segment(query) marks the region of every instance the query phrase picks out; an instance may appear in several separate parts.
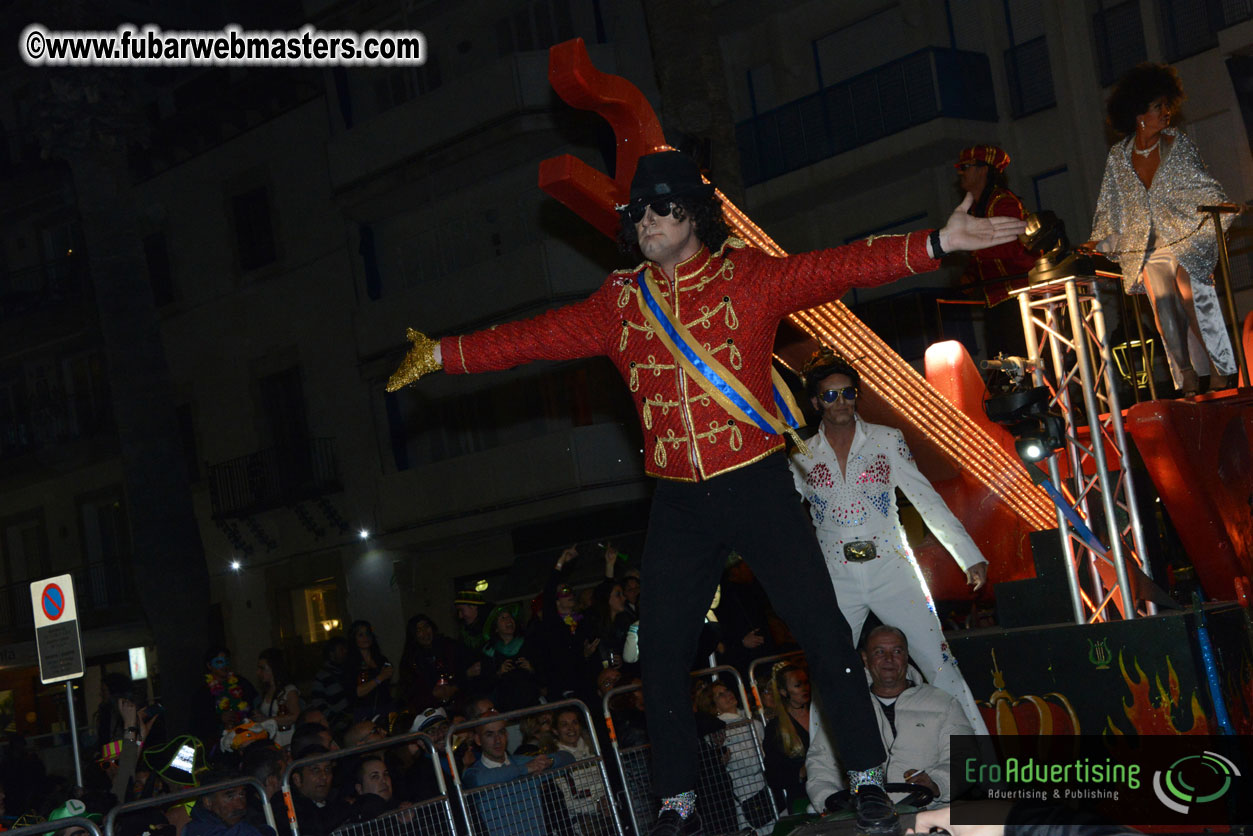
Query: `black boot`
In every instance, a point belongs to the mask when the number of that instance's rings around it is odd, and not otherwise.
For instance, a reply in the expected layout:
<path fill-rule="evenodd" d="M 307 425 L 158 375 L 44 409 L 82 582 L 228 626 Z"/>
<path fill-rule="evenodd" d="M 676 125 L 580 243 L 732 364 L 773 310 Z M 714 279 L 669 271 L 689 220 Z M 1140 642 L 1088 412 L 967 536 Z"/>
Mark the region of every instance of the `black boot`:
<path fill-rule="evenodd" d="M 899 836 L 903 832 L 892 800 L 882 788 L 874 784 L 865 784 L 858 787 L 852 798 L 854 808 L 856 812 L 856 831 L 863 836 Z"/>

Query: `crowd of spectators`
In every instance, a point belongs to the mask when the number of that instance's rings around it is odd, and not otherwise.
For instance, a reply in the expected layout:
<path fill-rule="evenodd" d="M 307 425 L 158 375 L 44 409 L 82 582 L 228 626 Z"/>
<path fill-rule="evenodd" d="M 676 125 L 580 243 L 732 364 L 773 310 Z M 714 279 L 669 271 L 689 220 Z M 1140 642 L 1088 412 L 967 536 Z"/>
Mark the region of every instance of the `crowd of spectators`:
<path fill-rule="evenodd" d="M 212 646 L 204 656 L 204 678 L 188 729 L 167 729 L 158 704 L 143 704 L 124 675 L 105 676 L 102 703 L 94 716 L 96 763 L 84 756 L 83 786 L 48 771 L 14 739 L 0 775 L 8 824 L 44 820 L 76 798 L 89 815 L 101 815 L 117 804 L 239 776 L 251 776 L 265 786 L 281 836 L 289 819 L 279 786 L 283 771 L 292 760 L 378 743 L 388 737 L 419 731 L 442 743 L 453 724 L 576 698 L 589 707 L 590 724 L 581 711 L 558 707 L 508 723 L 486 722 L 454 740 L 459 776 L 466 787 L 501 780 L 499 758 L 534 772 L 588 759 L 610 745 L 601 710 L 603 697 L 620 686 L 638 685 L 639 579 L 610 546 L 604 550 L 604 580 L 575 590 L 567 578 L 578 551 L 570 547 L 558 558 L 532 605 L 491 603 L 470 589 L 454 596 L 455 634 L 446 636 L 428 614 L 413 615 L 406 627 L 404 644 L 394 666 L 368 621 L 361 620 L 323 644 L 323 664 L 315 671 L 292 672 L 279 648 L 264 650 L 247 676 L 226 647 Z M 706 820 L 734 830 L 749 825 L 749 807 L 789 810 L 803 795 L 810 693 L 805 668 L 784 663 L 764 667 L 758 690 L 768 713 L 765 725 L 750 716 L 731 678 L 694 678 L 693 703 L 707 756 L 701 774 Z M 434 797 L 440 793 L 432 758 L 419 744 L 404 742 L 346 758 L 336 757 L 306 765 L 291 773 L 292 803 L 302 832 L 318 836 Z M 749 663 L 795 647 L 745 563 L 731 556 L 720 592 L 711 606 L 692 670 L 730 663 L 750 690 Z M 252 836 L 269 832 L 259 801 L 240 789 L 206 794 L 198 802 L 119 817 L 116 832 L 176 836 Z M 597 772 L 572 773 L 560 786 L 563 815 L 589 833 L 609 816 L 609 798 Z M 638 687 L 619 692 L 611 703 L 616 738 L 624 751 L 648 742 L 642 691 Z M 769 788 L 761 781 L 755 750 L 758 741 L 764 748 Z M 616 788 L 633 777 L 613 773 Z M 731 726 L 746 733 L 726 735 Z"/>

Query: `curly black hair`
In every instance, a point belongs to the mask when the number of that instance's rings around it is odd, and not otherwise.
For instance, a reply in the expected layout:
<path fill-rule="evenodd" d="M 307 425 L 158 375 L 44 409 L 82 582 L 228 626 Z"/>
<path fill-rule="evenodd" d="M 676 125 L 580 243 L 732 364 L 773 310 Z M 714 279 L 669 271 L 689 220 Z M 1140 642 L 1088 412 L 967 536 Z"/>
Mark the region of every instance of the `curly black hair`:
<path fill-rule="evenodd" d="M 1159 98 L 1165 98 L 1165 108 L 1172 113 L 1178 112 L 1185 96 L 1177 71 L 1172 65 L 1147 62 L 1139 64 L 1126 72 L 1116 83 L 1107 102 L 1107 117 L 1110 127 L 1121 135 L 1134 134 L 1136 117 L 1146 112 L 1151 104 Z"/>
<path fill-rule="evenodd" d="M 705 198 L 686 196 L 679 196 L 671 199 L 674 214 L 677 219 L 690 217 L 694 225 L 697 237 L 711 252 L 716 252 L 730 235 L 730 230 L 723 215 L 721 203 L 715 194 Z M 620 224 L 617 237 L 618 246 L 621 251 L 634 259 L 643 257 L 638 245 L 635 224 L 631 222 L 626 212 L 619 212 Z"/>
<path fill-rule="evenodd" d="M 859 372 L 847 362 L 837 358 L 828 363 L 811 368 L 805 374 L 806 391 L 809 398 L 813 399 L 817 397 L 821 382 L 832 375 L 841 374 L 849 377 L 854 387 L 860 390 L 861 385 Z"/>

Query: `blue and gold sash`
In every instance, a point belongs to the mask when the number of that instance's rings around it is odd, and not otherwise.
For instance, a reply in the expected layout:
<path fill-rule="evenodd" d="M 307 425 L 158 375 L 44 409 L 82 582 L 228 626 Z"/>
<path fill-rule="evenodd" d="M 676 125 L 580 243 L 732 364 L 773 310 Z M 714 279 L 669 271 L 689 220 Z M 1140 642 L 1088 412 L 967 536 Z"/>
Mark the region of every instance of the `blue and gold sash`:
<path fill-rule="evenodd" d="M 722 365 L 703 344 L 699 342 L 674 314 L 672 309 L 660 293 L 651 272 L 646 267 L 637 277 L 639 307 L 646 320 L 680 366 L 724 409 L 734 418 L 756 426 L 768 434 L 788 434 L 804 454 L 808 454 L 805 446 L 794 430 L 800 426 L 801 412 L 786 384 L 777 370 L 772 367 L 773 399 L 777 412 L 766 409 L 739 379 Z"/>

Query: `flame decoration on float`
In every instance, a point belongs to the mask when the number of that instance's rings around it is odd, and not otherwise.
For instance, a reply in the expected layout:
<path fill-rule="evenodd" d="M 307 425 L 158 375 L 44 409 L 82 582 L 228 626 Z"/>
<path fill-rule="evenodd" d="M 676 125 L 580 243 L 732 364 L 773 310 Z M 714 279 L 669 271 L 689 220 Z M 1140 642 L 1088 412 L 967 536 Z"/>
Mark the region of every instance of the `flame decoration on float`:
<path fill-rule="evenodd" d="M 1210 723 L 1195 689 L 1190 696 L 1191 725 L 1185 728 L 1181 725 L 1186 715 L 1180 714 L 1181 698 L 1181 686 L 1170 657 L 1166 655 L 1167 685 L 1163 685 L 1160 675 L 1155 675 L 1152 684 L 1136 658 L 1132 660 L 1138 678 L 1133 681 L 1120 650 L 1119 665 L 1123 679 L 1131 696 L 1130 702 L 1123 700 L 1123 711 L 1135 734 L 1144 735 L 1211 735 Z M 1117 726 L 1112 717 L 1107 717 L 1107 734 L 1123 736 L 1129 733 Z M 1156 699 L 1153 691 L 1156 685 Z"/>

